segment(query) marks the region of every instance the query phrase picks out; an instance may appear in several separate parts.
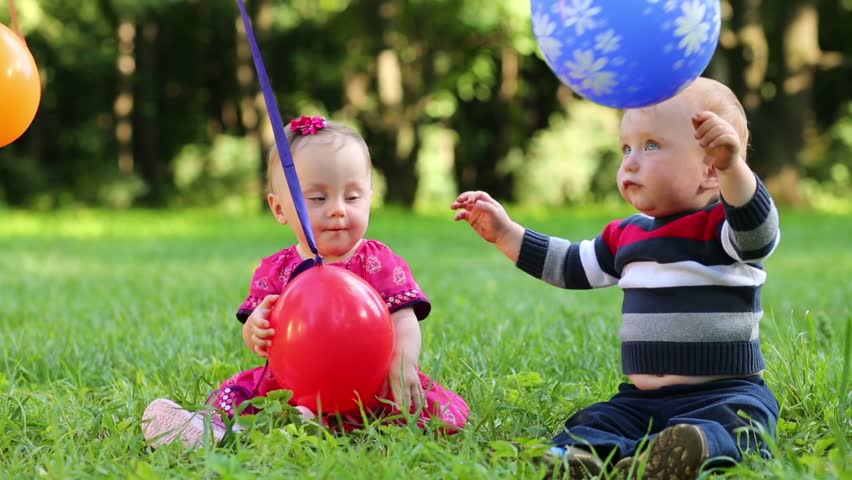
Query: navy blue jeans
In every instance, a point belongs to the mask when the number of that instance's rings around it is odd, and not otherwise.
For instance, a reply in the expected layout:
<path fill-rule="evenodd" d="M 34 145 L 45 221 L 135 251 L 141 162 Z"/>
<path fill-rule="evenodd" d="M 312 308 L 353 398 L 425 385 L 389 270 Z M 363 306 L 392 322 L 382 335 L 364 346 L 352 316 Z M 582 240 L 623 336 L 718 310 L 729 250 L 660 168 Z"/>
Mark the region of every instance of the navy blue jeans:
<path fill-rule="evenodd" d="M 701 428 L 706 437 L 710 458 L 727 457 L 729 461 L 719 460 L 714 465 L 742 461 L 741 451 L 769 453 L 756 427 L 757 423 L 774 439 L 779 415 L 779 405 L 774 395 L 760 376 L 753 377 L 723 380 L 697 385 L 677 385 L 654 390 L 640 390 L 631 384 L 623 383 L 619 386 L 619 392 L 608 401 L 594 404 L 576 413 L 566 421 L 564 430 L 551 443 L 560 446 L 572 445 L 592 449 L 602 460 L 612 454 L 612 462 L 634 454 L 647 434 L 651 439 L 664 428 L 682 423 L 695 424 Z"/>

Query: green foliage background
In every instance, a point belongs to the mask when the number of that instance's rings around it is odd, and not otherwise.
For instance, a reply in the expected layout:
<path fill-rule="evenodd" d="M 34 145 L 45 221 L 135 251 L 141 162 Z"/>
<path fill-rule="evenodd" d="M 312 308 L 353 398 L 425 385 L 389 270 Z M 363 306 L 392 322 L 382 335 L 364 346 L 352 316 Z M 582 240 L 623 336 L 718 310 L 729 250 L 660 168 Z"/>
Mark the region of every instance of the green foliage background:
<path fill-rule="evenodd" d="M 618 151 L 618 112 L 588 104 L 561 86 L 537 52 L 527 0 L 251 0 L 247 1 L 284 118 L 306 113 L 328 115 L 361 129 L 370 144 L 387 203 L 423 207 L 444 203 L 461 189 L 483 189 L 500 199 L 548 205 L 604 200 L 616 194 L 612 174 Z M 41 209 L 87 204 L 113 207 L 222 206 L 231 211 L 257 211 L 263 187 L 261 157 L 272 141 L 234 0 L 77 0 L 71 8 L 65 0 L 17 0 L 20 26 L 39 65 L 44 85 L 43 101 L 33 126 L 18 142 L 0 150 L 0 204 Z M 748 0 L 723 0 L 723 39 L 706 74 L 730 84 L 747 105 L 753 137 L 751 165 L 768 180 L 780 202 L 829 210 L 850 211 L 852 88 L 848 82 L 852 42 L 846 28 L 852 21 L 852 7 L 847 0 L 796 0 L 784 3 Z M 0 9 L 0 21 L 8 22 L 7 9 Z M 794 79 L 800 90 L 787 88 Z"/>

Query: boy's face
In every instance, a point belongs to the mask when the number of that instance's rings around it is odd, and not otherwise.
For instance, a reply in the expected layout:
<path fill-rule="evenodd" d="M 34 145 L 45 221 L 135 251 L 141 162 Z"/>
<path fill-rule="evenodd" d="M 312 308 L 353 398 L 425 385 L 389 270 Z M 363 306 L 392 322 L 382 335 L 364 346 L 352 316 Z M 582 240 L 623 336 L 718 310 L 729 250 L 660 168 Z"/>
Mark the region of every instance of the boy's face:
<path fill-rule="evenodd" d="M 679 95 L 660 104 L 642 109 L 627 110 L 622 118 L 621 137 L 623 157 L 617 175 L 618 187 L 622 196 L 638 210 L 648 215 L 658 217 L 703 208 L 718 197 L 718 186 L 714 171 L 704 162 L 705 154 L 694 137 L 691 116 L 700 109 L 687 97 Z"/>
<path fill-rule="evenodd" d="M 320 142 L 309 142 L 299 147 L 293 154 L 294 160 L 305 200 L 308 215 L 320 255 L 333 262 L 350 253 L 364 236 L 368 225 L 371 201 L 371 169 L 363 147 L 353 141 L 331 138 L 328 143 Z M 281 224 L 288 223 L 296 235 L 304 253 L 308 252 L 307 243 L 283 174 L 279 168 L 273 178 L 274 193 L 268 195 L 270 207 Z"/>

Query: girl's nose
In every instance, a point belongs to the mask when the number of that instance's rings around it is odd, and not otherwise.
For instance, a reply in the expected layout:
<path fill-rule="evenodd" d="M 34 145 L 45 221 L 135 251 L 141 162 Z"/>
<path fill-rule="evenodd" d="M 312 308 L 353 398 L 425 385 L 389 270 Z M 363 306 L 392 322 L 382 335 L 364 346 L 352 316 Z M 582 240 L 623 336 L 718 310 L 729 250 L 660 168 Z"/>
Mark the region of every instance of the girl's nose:
<path fill-rule="evenodd" d="M 345 216 L 345 207 L 344 203 L 342 199 L 336 199 L 331 201 L 329 205 L 328 214 L 331 217 L 340 217 Z"/>

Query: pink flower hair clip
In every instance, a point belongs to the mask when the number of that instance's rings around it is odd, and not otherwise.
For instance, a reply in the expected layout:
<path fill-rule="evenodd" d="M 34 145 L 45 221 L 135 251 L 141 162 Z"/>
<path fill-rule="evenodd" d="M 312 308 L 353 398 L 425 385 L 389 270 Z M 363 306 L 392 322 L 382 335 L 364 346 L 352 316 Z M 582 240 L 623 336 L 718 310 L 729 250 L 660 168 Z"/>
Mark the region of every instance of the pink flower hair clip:
<path fill-rule="evenodd" d="M 305 116 L 301 116 L 300 118 L 291 120 L 290 125 L 290 130 L 295 132 L 297 131 L 301 133 L 301 135 L 311 135 L 315 134 L 320 130 L 326 128 L 328 125 L 326 119 L 321 116 L 315 116 L 311 117 Z"/>

